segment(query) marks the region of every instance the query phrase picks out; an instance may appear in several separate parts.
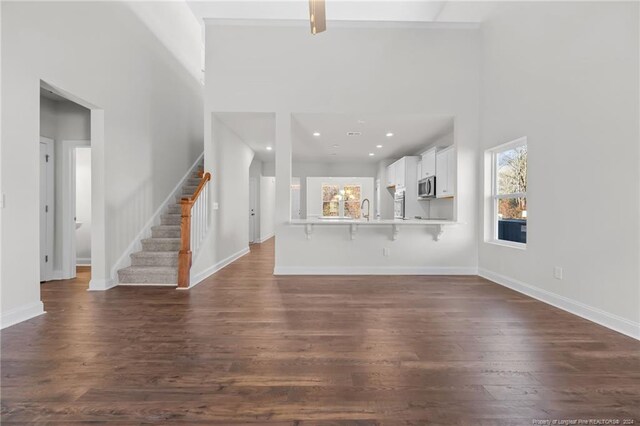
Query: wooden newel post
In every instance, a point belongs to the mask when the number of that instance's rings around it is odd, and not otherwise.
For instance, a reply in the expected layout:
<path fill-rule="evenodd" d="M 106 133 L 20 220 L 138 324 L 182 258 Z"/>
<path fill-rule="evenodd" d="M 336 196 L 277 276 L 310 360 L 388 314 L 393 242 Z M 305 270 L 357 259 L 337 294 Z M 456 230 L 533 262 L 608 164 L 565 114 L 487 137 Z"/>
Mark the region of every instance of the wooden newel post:
<path fill-rule="evenodd" d="M 191 217 L 192 201 L 188 198 L 182 198 L 180 203 L 181 205 L 181 244 L 178 259 L 178 288 L 188 288 L 190 284 L 190 273 L 192 257 L 190 237 L 191 235 Z"/>

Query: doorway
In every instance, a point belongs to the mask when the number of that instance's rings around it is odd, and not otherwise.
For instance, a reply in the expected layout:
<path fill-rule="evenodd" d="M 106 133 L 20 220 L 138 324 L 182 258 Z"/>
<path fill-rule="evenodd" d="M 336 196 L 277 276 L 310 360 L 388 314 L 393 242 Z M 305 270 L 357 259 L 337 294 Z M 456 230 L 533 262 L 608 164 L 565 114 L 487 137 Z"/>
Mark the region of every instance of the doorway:
<path fill-rule="evenodd" d="M 89 290 L 101 291 L 106 290 L 116 285 L 114 278 L 117 272 L 114 267 L 110 269 L 107 263 L 107 247 L 105 185 L 105 111 L 100 107 L 61 88 L 40 80 L 40 134 L 46 136 L 45 130 L 54 135 L 51 139 L 90 142 L 91 150 L 91 275 L 89 283 Z M 57 133 L 61 128 L 47 126 L 46 114 L 42 114 L 43 92 L 52 97 L 57 97 L 63 100 L 84 108 L 89 112 L 88 134 L 61 134 Z M 74 234 L 68 228 L 75 229 L 74 212 L 68 209 L 63 215 L 67 220 L 63 221 L 60 213 L 60 222 L 55 225 L 67 224 L 65 235 Z M 70 191 L 70 181 L 64 179 L 65 174 L 54 171 L 56 183 Z M 75 276 L 75 265 L 70 261 L 65 264 L 72 270 L 71 275 Z M 59 162 L 70 157 L 60 154 L 56 156 Z M 69 246 L 60 252 L 71 253 Z M 56 244 L 63 238 L 55 239 L 55 232 L 54 239 Z M 55 149 L 60 148 L 54 143 Z M 62 171 L 62 166 L 56 170 Z M 59 271 L 62 275 L 62 266 Z M 64 278 L 61 274 L 58 278 Z"/>
<path fill-rule="evenodd" d="M 250 244 L 258 242 L 258 239 L 256 235 L 257 225 L 257 218 L 256 213 L 258 201 L 257 202 L 258 191 L 257 184 L 257 180 L 254 176 L 249 179 L 249 242 Z"/>
<path fill-rule="evenodd" d="M 75 223 L 74 235 L 75 249 L 71 251 L 75 254 L 75 264 L 78 266 L 91 266 L 91 148 L 87 140 L 87 145 L 81 146 L 76 146 L 75 151 L 75 190 L 72 194 L 74 199 Z"/>
<path fill-rule="evenodd" d="M 60 198 L 61 202 L 60 210 L 61 216 L 61 250 L 58 254 L 61 259 L 61 274 L 63 279 L 76 277 L 77 266 L 91 266 L 92 214 L 91 206 L 92 202 L 92 170 L 91 166 L 92 156 L 91 142 L 87 140 L 62 140 L 60 144 L 62 157 L 61 166 L 61 178 L 62 182 Z"/>
<path fill-rule="evenodd" d="M 91 243 L 91 161 L 91 110 L 48 88 L 43 84 L 40 89 L 40 243 L 40 282 L 75 278 L 78 254 L 76 250 L 82 248 L 81 264 L 87 265 L 91 263 L 90 247 Z M 76 220 L 79 214 L 83 217 L 82 223 Z"/>

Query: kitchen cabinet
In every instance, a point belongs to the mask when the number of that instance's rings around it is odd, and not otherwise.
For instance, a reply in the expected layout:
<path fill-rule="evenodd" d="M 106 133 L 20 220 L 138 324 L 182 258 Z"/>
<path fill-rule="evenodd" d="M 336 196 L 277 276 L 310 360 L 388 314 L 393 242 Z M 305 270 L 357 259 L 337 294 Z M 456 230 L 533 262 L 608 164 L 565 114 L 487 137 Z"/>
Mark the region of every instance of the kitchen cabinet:
<path fill-rule="evenodd" d="M 428 150 L 421 154 L 421 173 L 418 175 L 420 180 L 432 176 L 436 175 L 436 149 L 435 147 Z"/>
<path fill-rule="evenodd" d="M 386 187 L 395 186 L 397 190 L 403 190 L 407 187 L 407 183 L 410 183 L 410 188 L 417 187 L 417 182 L 416 184 L 417 175 L 416 175 L 419 156 L 407 156 L 396 161 L 387 167 L 387 178 Z"/>
<path fill-rule="evenodd" d="M 396 181 L 396 163 L 393 163 L 388 166 L 387 165 L 386 174 L 386 185 L 387 187 L 394 186 Z"/>
<path fill-rule="evenodd" d="M 406 184 L 406 180 L 407 160 L 408 157 L 403 157 L 394 163 L 395 165 L 395 182 L 396 188 L 405 188 Z"/>
<path fill-rule="evenodd" d="M 454 146 L 436 152 L 436 168 L 435 172 L 436 178 L 436 197 L 439 198 L 453 197 L 455 194 L 455 187 L 456 167 Z"/>

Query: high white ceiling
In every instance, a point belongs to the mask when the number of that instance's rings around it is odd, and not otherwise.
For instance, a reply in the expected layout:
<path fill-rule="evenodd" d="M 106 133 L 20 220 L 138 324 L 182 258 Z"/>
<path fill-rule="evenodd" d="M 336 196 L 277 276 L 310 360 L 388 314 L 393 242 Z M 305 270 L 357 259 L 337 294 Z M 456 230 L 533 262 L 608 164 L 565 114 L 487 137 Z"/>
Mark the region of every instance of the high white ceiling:
<path fill-rule="evenodd" d="M 240 138 L 255 152 L 255 156 L 262 161 L 267 162 L 273 162 L 275 159 L 275 114 L 271 113 L 231 112 L 225 112 L 223 113 L 216 113 L 215 116 Z M 269 151 L 267 147 L 273 148 Z"/>
<path fill-rule="evenodd" d="M 407 155 L 417 154 L 423 148 L 440 137 L 453 132 L 453 118 L 446 116 L 439 117 L 417 114 L 379 115 L 357 114 L 294 114 L 292 124 L 292 156 L 295 161 L 336 162 L 352 162 L 373 163 L 388 158 L 397 158 Z M 348 136 L 347 132 L 361 132 L 360 136 Z M 313 132 L 319 132 L 321 136 L 314 136 Z M 388 132 L 393 133 L 392 137 L 385 136 Z M 374 156 L 368 154 L 373 152 Z"/>

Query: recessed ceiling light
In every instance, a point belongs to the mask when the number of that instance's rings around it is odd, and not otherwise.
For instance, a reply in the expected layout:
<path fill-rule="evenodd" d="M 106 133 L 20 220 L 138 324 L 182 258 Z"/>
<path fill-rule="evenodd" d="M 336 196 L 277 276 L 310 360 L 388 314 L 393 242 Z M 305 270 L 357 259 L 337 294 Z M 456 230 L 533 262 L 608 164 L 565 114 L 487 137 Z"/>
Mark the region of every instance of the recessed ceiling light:
<path fill-rule="evenodd" d="M 376 145 L 376 148 L 381 148 L 384 146 L 382 145 L 378 144 L 380 145 Z"/>
<path fill-rule="evenodd" d="M 370 156 L 374 156 L 375 154 L 372 152 L 371 151 L 368 155 Z"/>
<path fill-rule="evenodd" d="M 271 146 L 267 146 L 266 148 L 268 151 L 272 150 L 272 147 Z"/>
<path fill-rule="evenodd" d="M 340 146 L 336 144 L 335 145 L 334 143 L 333 148 L 337 148 Z"/>
<path fill-rule="evenodd" d="M 319 132 L 315 132 L 314 131 L 313 136 L 318 137 L 320 136 L 320 133 Z"/>
<path fill-rule="evenodd" d="M 386 136 L 389 137 L 393 137 L 394 135 L 394 133 L 390 132 L 386 133 Z"/>

